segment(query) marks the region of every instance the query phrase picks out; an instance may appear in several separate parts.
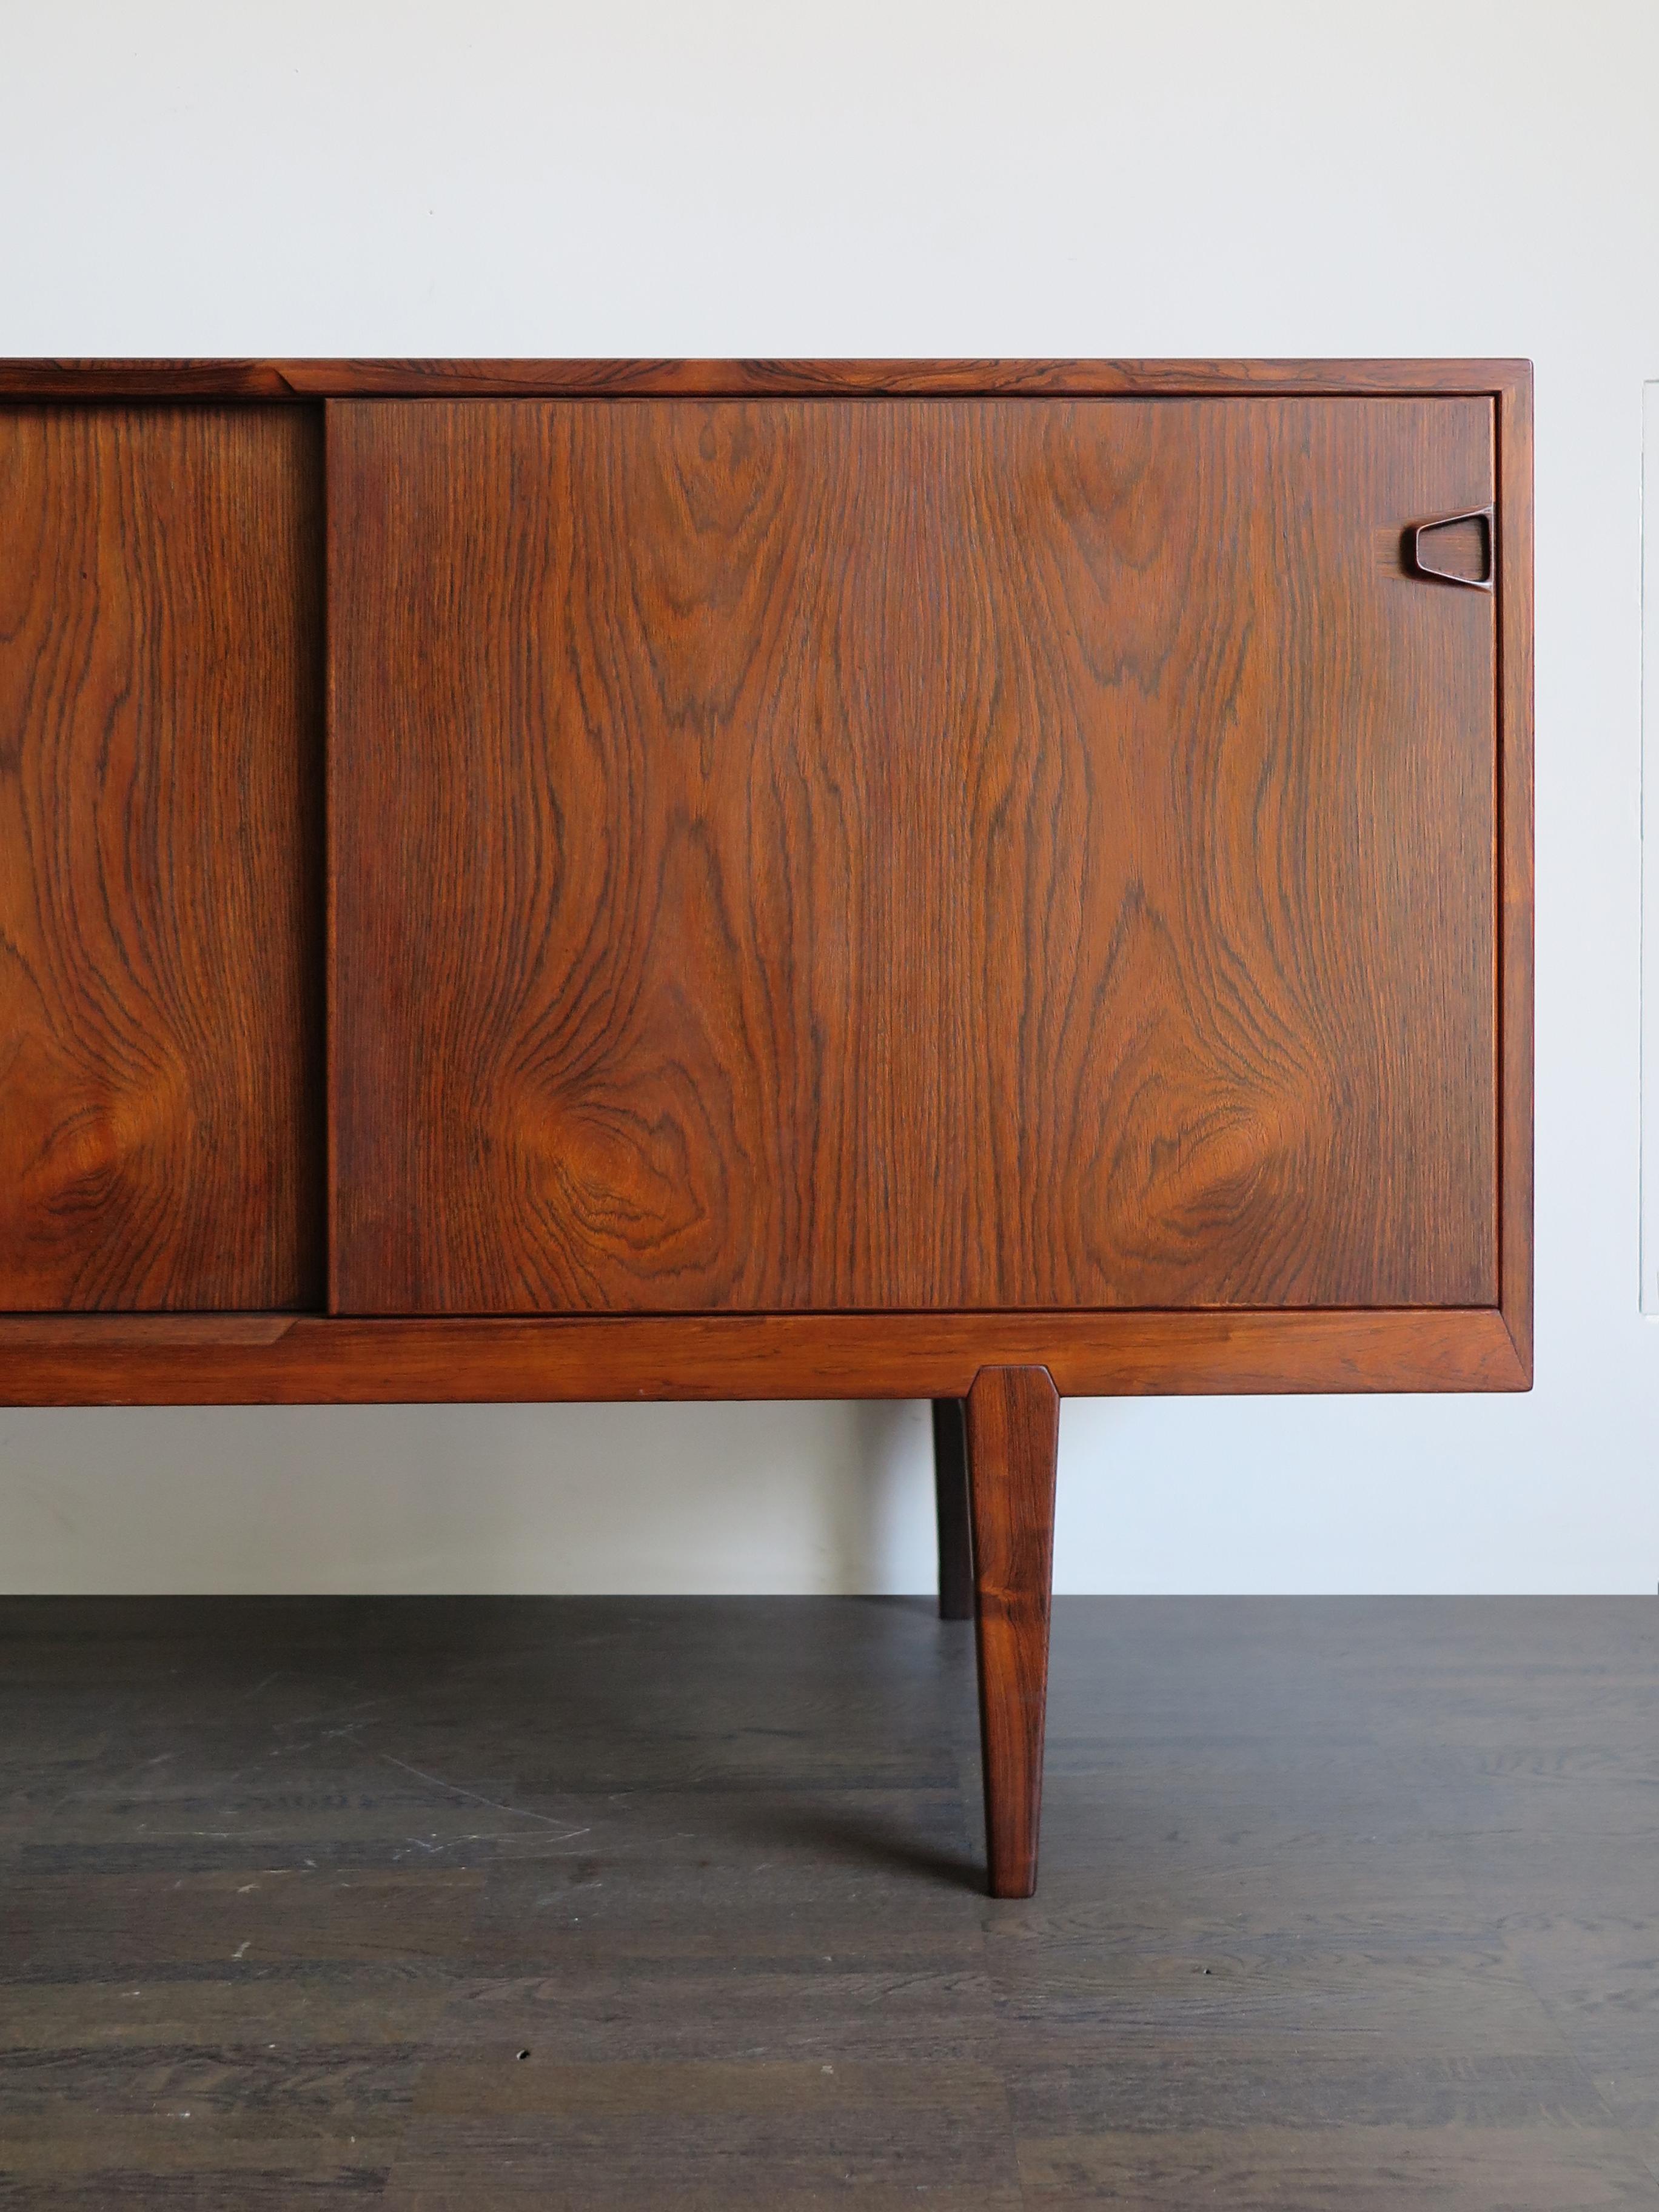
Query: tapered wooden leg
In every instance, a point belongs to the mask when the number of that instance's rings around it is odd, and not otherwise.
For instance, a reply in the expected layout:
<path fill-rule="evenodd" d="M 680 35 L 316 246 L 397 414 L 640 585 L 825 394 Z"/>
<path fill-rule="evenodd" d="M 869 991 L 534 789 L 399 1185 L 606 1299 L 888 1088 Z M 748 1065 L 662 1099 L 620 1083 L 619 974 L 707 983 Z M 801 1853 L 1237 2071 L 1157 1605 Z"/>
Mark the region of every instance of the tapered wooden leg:
<path fill-rule="evenodd" d="M 968 1479 L 965 1401 L 956 1397 L 932 1401 L 938 1536 L 939 1610 L 941 1620 L 969 1620 L 974 1617 L 974 1589 Z"/>
<path fill-rule="evenodd" d="M 1036 1887 L 1048 1649 L 1059 1397 L 1046 1368 L 981 1369 L 966 1402 L 989 1889 L 994 1898 L 1028 1898 Z"/>

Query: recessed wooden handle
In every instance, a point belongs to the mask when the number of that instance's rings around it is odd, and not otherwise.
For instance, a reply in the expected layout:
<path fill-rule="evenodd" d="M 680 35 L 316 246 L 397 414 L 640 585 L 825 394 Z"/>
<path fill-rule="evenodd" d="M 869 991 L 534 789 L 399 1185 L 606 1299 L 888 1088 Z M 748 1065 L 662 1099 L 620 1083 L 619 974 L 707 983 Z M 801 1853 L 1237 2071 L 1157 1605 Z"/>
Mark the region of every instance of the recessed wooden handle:
<path fill-rule="evenodd" d="M 1496 568 L 1494 507 L 1489 506 L 1412 525 L 1407 532 L 1410 568 L 1419 576 L 1485 591 L 1492 590 Z M 1467 550 L 1472 567 L 1478 563 L 1477 574 L 1450 563 Z"/>

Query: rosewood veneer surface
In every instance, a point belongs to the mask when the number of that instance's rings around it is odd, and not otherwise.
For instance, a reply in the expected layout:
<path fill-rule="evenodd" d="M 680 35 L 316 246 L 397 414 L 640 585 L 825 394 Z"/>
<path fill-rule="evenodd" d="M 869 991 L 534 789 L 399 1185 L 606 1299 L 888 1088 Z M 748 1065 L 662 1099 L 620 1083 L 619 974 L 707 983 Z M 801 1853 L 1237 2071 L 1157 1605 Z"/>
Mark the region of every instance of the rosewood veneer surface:
<path fill-rule="evenodd" d="M 1402 567 L 1401 519 L 1485 506 L 1495 489 L 1490 399 L 1326 398 L 340 402 L 329 409 L 336 1306 L 350 1314 L 1475 1305 L 1497 1303 L 1495 606 L 1491 593 L 1428 584 Z"/>
<path fill-rule="evenodd" d="M 0 426 L 15 520 L 0 554 L 0 844 L 6 863 L 0 1398 L 18 1401 L 964 1394 L 981 1366 L 1048 1365 L 1061 1391 L 1527 1388 L 1531 1365 L 1530 371 L 1523 362 L 0 362 Z M 1412 531 L 1490 499 L 1491 531 L 1438 534 L 1445 568 L 1490 557 L 1490 592 L 1409 573 Z M 329 912 L 317 872 L 325 776 L 333 784 Z M 325 629 L 333 678 L 325 738 L 315 727 Z M 319 1152 L 325 1058 L 335 1108 L 327 1170 Z"/>
<path fill-rule="evenodd" d="M 0 1310 L 143 1310 L 315 1306 L 323 1291 L 321 1072 L 322 490 L 320 424 L 293 409 L 145 405 L 0 408 Z"/>

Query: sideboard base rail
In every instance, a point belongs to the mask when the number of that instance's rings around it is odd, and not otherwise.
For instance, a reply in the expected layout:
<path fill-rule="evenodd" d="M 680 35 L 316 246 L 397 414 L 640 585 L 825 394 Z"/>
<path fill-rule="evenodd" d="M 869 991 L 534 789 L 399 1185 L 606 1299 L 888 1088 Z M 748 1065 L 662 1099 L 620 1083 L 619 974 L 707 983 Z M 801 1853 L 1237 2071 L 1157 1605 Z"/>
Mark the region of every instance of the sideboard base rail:
<path fill-rule="evenodd" d="M 1046 1366 L 1062 1396 L 1528 1389 L 1532 1379 L 1527 1334 L 1498 1306 L 1460 1309 L 813 1314 L 531 1318 L 356 1319 L 285 1315 L 0 1316 L 0 1405 L 578 1402 L 616 1401 L 965 1398 L 981 1367 Z"/>

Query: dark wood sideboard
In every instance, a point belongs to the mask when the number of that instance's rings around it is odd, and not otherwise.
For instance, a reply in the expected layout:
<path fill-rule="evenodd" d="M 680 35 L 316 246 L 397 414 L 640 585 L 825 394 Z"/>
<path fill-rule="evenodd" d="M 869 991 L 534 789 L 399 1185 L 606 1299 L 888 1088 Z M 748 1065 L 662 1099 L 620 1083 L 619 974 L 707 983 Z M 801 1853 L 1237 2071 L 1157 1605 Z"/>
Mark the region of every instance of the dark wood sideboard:
<path fill-rule="evenodd" d="M 882 1396 L 934 1401 L 943 1604 L 977 1617 L 991 1888 L 1025 1895 L 1035 1881 L 1059 1403 L 1061 1394 L 1525 1389 L 1531 1376 L 1531 376 L 1519 362 L 33 362 L 0 368 L 0 1400 L 36 1404 Z"/>

